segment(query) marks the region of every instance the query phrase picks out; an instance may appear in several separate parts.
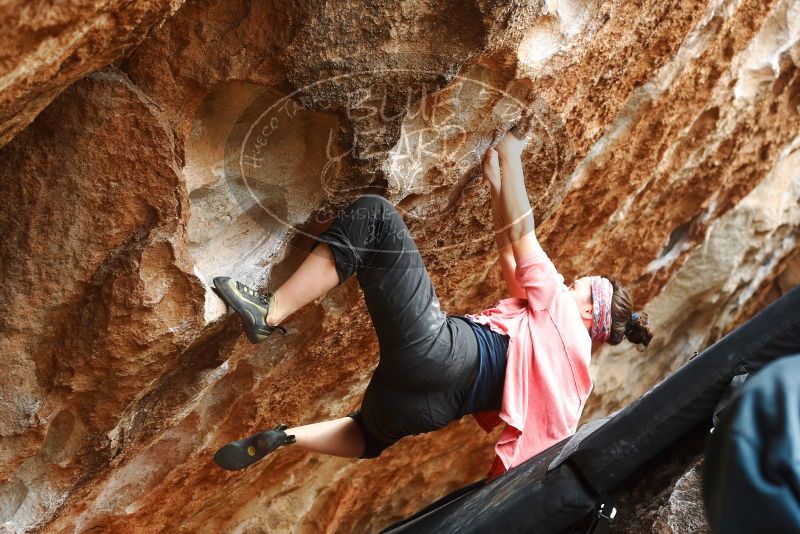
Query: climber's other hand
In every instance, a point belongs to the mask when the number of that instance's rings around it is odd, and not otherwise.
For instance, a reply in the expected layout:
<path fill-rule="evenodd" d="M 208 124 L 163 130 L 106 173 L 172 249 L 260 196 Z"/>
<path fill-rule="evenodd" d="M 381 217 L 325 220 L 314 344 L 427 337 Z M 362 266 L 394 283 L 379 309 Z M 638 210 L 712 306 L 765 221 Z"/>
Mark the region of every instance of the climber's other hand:
<path fill-rule="evenodd" d="M 482 164 L 482 170 L 484 179 L 489 183 L 494 193 L 499 193 L 501 186 L 501 174 L 498 153 L 494 148 L 490 148 L 485 155 Z"/>

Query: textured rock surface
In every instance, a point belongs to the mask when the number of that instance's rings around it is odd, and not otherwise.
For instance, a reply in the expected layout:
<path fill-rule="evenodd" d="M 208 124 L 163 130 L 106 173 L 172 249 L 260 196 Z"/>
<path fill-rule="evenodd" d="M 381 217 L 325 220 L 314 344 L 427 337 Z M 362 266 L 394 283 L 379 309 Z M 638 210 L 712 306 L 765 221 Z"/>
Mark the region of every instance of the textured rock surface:
<path fill-rule="evenodd" d="M 678 479 L 666 504 L 661 508 L 654 524 L 653 531 L 661 533 L 682 533 L 691 532 L 699 534 L 709 534 L 710 530 L 705 517 L 702 498 L 702 460 L 700 460 Z"/>
<path fill-rule="evenodd" d="M 0 4 L 0 148 L 29 123 L 62 90 L 79 78 L 117 59 L 128 49 L 142 40 L 148 31 L 176 11 L 184 0 L 150 0 L 93 2 L 82 0 L 67 2 L 11 0 Z"/>
<path fill-rule="evenodd" d="M 618 510 L 611 531 L 617 534 L 635 534 L 646 532 L 657 534 L 709 534 L 710 530 L 704 514 L 702 495 L 702 452 L 707 430 L 699 430 L 678 441 L 669 451 L 655 458 L 635 474 L 619 488 L 615 504 Z"/>
<path fill-rule="evenodd" d="M 357 406 L 377 357 L 377 343 L 354 279 L 287 321 L 291 335 L 252 347 L 207 285 L 213 276 L 232 273 L 255 285 L 279 284 L 303 258 L 313 237 L 354 194 L 381 190 L 398 205 L 418 241 L 444 309 L 452 313 L 475 312 L 505 296 L 492 242 L 489 192 L 475 181 L 479 156 L 524 106 L 534 110 L 539 123 L 524 162 L 540 238 L 565 278 L 596 272 L 613 273 L 630 285 L 640 306 L 649 312 L 659 337 L 644 354 L 626 346 L 601 350 L 594 357 L 595 386 L 585 420 L 622 406 L 798 280 L 800 201 L 800 4 L 786 0 L 626 3 L 614 1 L 374 3 L 368 10 L 351 2 L 207 1 L 109 4 L 115 27 L 103 13 L 46 10 L 36 20 L 59 34 L 84 36 L 48 49 L 46 36 L 3 35 L 4 71 L 0 93 L 5 147 L 0 150 L 0 222 L 2 363 L 8 377 L 0 383 L 0 512 L 8 530 L 55 532 L 285 532 L 374 531 L 486 472 L 494 441 L 467 418 L 436 434 L 405 439 L 375 461 L 348 461 L 284 450 L 251 469 L 231 475 L 214 468 L 210 457 L 218 446 L 257 428 L 341 416 Z M 70 84 L 25 130 L 18 131 L 67 84 L 118 56 L 155 26 L 120 62 Z M 69 50 L 84 50 L 70 68 L 54 68 Z M 671 525 L 680 514 L 666 509 L 658 524 Z"/>

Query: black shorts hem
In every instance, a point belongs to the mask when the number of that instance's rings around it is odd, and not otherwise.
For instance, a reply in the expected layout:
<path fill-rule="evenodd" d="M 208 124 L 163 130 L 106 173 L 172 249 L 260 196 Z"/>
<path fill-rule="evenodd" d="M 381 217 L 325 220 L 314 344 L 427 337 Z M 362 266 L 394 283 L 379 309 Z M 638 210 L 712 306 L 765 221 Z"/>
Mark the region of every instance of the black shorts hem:
<path fill-rule="evenodd" d="M 367 430 L 364 425 L 360 410 L 347 414 L 347 417 L 351 417 L 356 422 L 363 436 L 365 447 L 363 454 L 358 458 L 363 459 L 371 459 L 379 457 L 382 452 L 392 444 L 383 444 L 377 441 Z"/>

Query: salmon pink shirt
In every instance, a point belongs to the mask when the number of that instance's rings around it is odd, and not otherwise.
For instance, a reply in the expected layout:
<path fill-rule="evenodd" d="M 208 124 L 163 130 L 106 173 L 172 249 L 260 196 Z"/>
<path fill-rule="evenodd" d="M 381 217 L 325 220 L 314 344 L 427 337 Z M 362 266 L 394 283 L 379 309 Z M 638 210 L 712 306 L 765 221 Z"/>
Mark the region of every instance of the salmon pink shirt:
<path fill-rule="evenodd" d="M 509 336 L 505 377 L 500 411 L 473 414 L 481 427 L 488 432 L 503 421 L 506 425 L 495 447 L 496 457 L 488 476 L 495 477 L 514 467 L 575 432 L 583 407 L 593 387 L 589 372 L 592 344 L 589 333 L 583 322 L 576 304 L 552 262 L 537 241 L 535 250 L 527 254 L 517 264 L 514 275 L 528 298 L 506 298 L 477 315 L 467 314 L 474 321 L 487 325 L 494 331 Z"/>

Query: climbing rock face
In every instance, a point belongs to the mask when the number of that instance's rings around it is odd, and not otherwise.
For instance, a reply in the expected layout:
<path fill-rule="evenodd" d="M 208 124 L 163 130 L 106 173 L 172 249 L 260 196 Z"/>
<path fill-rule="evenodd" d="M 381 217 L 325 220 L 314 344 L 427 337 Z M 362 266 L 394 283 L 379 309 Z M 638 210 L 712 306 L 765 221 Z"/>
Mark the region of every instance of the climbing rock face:
<path fill-rule="evenodd" d="M 374 461 L 328 458 L 285 447 L 244 472 L 223 472 L 210 459 L 223 443 L 280 423 L 300 424 L 342 416 L 356 409 L 379 355 L 375 336 L 355 277 L 285 321 L 289 332 L 253 347 L 209 286 L 213 276 L 230 275 L 259 288 L 276 287 L 300 264 L 316 236 L 348 202 L 364 192 L 381 192 L 397 206 L 417 241 L 445 311 L 476 313 L 506 296 L 494 248 L 488 188 L 479 181 L 479 158 L 526 109 L 533 111 L 534 136 L 522 159 L 540 241 L 566 280 L 585 274 L 612 274 L 631 288 L 638 308 L 648 311 L 657 338 L 644 353 L 626 344 L 598 349 L 593 356 L 594 389 L 583 419 L 609 413 L 625 404 L 800 280 L 800 119 L 800 4 L 787 0 L 709 0 L 704 2 L 520 1 L 375 2 L 177 1 L 54 5 L 5 5 L 0 51 L 0 230 L 0 347 L 5 379 L 0 382 L 0 519 L 11 532 L 371 532 L 379 529 L 484 473 L 492 460 L 494 439 L 467 417 L 437 433 L 406 438 Z M 683 489 L 697 482 L 691 472 L 650 524 L 667 533 L 696 528 L 682 518 Z"/>
<path fill-rule="evenodd" d="M 613 504 L 617 511 L 610 531 L 620 534 L 635 534 L 643 532 L 662 534 L 682 534 L 687 533 L 707 534 L 711 533 L 703 506 L 702 481 L 703 462 L 702 455 L 707 434 L 705 428 L 693 431 L 679 440 L 671 449 L 657 456 L 631 477 L 616 490 Z"/>
<path fill-rule="evenodd" d="M 667 534 L 689 532 L 707 534 L 711 532 L 704 515 L 702 496 L 702 477 L 701 473 L 702 461 L 699 461 L 678 479 L 670 496 L 665 506 L 659 509 L 659 514 L 654 525 L 654 532 Z"/>
<path fill-rule="evenodd" d="M 161 23 L 182 5 L 183 0 L 159 0 L 113 1 L 100 3 L 81 0 L 65 2 L 11 0 L 0 5 L 0 148 L 24 127 L 64 89 L 81 77 L 114 61 L 143 39 L 149 30 Z"/>

